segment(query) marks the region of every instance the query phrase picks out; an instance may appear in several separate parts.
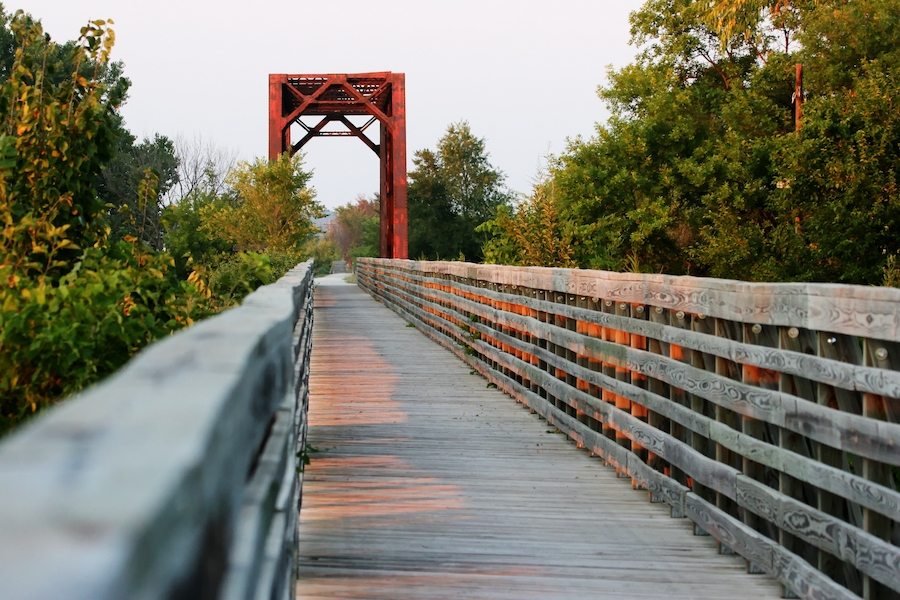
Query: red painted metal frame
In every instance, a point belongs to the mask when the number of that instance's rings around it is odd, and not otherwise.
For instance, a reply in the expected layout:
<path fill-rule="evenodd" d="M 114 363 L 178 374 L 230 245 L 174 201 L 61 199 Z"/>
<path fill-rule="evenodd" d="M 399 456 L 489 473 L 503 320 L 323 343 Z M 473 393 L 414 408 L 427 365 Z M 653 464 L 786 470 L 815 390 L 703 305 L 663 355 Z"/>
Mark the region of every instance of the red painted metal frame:
<path fill-rule="evenodd" d="M 330 136 L 357 136 L 378 155 L 380 160 L 381 230 L 380 252 L 382 258 L 408 258 L 405 84 L 405 75 L 401 73 L 380 72 L 359 74 L 307 74 L 303 75 L 273 74 L 269 75 L 269 159 L 275 158 L 287 150 L 292 155 L 315 137 Z M 365 134 L 365 130 L 376 121 L 380 123 L 380 144 L 376 144 Z M 298 142 L 292 144 L 290 127 L 296 122 L 307 132 Z M 346 117 L 355 115 L 371 117 L 365 124 L 358 126 Z M 318 116 L 323 118 L 315 125 L 311 127 L 300 119 L 304 116 Z M 337 131 L 324 129 L 331 123 L 341 123 L 347 129 Z"/>

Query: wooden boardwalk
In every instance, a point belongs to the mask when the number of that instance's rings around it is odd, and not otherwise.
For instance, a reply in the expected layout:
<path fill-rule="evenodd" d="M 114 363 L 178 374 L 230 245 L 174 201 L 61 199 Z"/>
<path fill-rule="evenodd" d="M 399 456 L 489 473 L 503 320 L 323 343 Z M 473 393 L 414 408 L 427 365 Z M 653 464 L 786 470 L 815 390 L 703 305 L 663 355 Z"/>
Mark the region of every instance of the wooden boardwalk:
<path fill-rule="evenodd" d="M 342 282 L 343 275 L 323 279 L 317 289 L 312 363 L 309 442 L 318 449 L 306 471 L 301 514 L 298 598 L 501 598 L 518 599 L 579 598 L 780 598 L 780 586 L 769 576 L 746 574 L 744 559 L 718 554 L 713 538 L 693 536 L 689 520 L 670 518 L 667 505 L 648 503 L 646 492 L 632 490 L 630 483 L 574 445 L 500 391 L 486 388 L 486 380 L 356 287 Z"/>

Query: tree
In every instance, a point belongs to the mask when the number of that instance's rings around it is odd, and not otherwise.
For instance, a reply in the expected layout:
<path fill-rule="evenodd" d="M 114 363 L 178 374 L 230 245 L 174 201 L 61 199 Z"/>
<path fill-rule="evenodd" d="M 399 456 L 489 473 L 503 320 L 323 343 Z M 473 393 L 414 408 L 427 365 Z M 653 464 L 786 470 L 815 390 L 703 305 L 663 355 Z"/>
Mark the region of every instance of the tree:
<path fill-rule="evenodd" d="M 24 418 L 118 369 L 129 357 L 151 341 L 187 325 L 208 311 L 201 281 L 178 281 L 171 272 L 172 260 L 133 237 L 110 240 L 105 205 L 93 187 L 104 163 L 112 157 L 121 87 L 104 79 L 114 36 L 105 21 L 93 21 L 83 28 L 79 41 L 63 46 L 73 53 L 60 63 L 72 66 L 67 77 L 48 71 L 49 60 L 62 52 L 35 21 L 20 11 L 7 22 L 17 45 L 8 78 L 0 83 L 0 282 L 0 389 L 0 433 Z M 150 177 L 140 181 L 138 195 L 155 203 L 156 178 Z M 86 76 L 84 65 L 94 65 Z"/>
<path fill-rule="evenodd" d="M 176 203 L 170 204 L 163 209 L 161 219 L 164 228 L 163 243 L 166 250 L 174 258 L 176 271 L 181 278 L 185 278 L 200 265 L 215 266 L 221 256 L 231 251 L 234 243 L 220 237 L 215 231 L 203 227 L 201 214 L 205 211 L 214 211 L 229 204 L 227 197 L 222 197 L 206 190 L 196 189 Z"/>
<path fill-rule="evenodd" d="M 462 256 L 469 260 L 479 261 L 482 257 L 482 247 L 487 238 L 487 233 L 475 231 L 477 227 L 494 216 L 497 208 L 510 202 L 510 194 L 503 188 L 504 174 L 490 164 L 484 140 L 473 135 L 468 122 L 462 121 L 448 127 L 446 134 L 439 141 L 435 152 L 427 149 L 416 151 L 413 161 L 415 167 L 409 174 L 408 202 L 410 255 L 444 259 Z"/>
<path fill-rule="evenodd" d="M 191 137 L 177 135 L 174 139 L 173 143 L 177 166 L 176 176 L 172 186 L 166 193 L 161 193 L 165 205 L 177 204 L 183 199 L 195 193 L 218 196 L 224 195 L 230 190 L 226 180 L 228 175 L 237 164 L 237 153 L 233 150 L 221 147 L 198 135 Z"/>
<path fill-rule="evenodd" d="M 765 33 L 765 27 L 767 23 L 789 20 L 795 20 L 799 12 L 798 8 L 808 7 L 815 4 L 817 0 L 808 1 L 774 0 L 714 0 L 699 10 L 705 11 L 705 22 L 712 29 L 716 31 L 724 49 L 729 41 L 738 35 L 747 38 L 758 37 L 760 33 Z"/>
<path fill-rule="evenodd" d="M 340 247 L 342 255 L 345 261 L 349 261 L 353 256 L 353 252 L 362 245 L 365 232 L 365 223 L 373 218 L 378 219 L 380 202 L 377 196 L 370 200 L 361 195 L 355 201 L 335 209 L 335 217 L 331 222 L 326 236 L 334 243 Z"/>
<path fill-rule="evenodd" d="M 798 34 L 802 49 L 796 58 L 805 65 L 808 97 L 799 134 L 782 137 L 777 149 L 778 178 L 785 183 L 777 192 L 778 210 L 786 216 L 790 251 L 796 258 L 785 277 L 811 280 L 869 284 L 882 284 L 886 265 L 900 252 L 900 195 L 897 182 L 900 159 L 900 121 L 895 110 L 900 98 L 900 5 L 894 0 L 871 0 L 864 2 L 821 2 L 802 14 L 803 28 Z"/>
<path fill-rule="evenodd" d="M 312 172 L 302 170 L 302 155 L 298 154 L 292 158 L 286 153 L 271 161 L 256 159 L 253 163 L 241 162 L 229 175 L 226 182 L 234 190 L 235 196 L 232 202 L 206 205 L 200 212 L 203 229 L 243 250 L 299 251 L 305 242 L 318 231 L 312 219 L 324 217 L 324 208 L 314 199 L 315 191 L 307 187 Z"/>
<path fill-rule="evenodd" d="M 900 130 L 894 109 L 900 92 L 900 5 L 894 0 L 856 0 L 764 1 L 730 0 L 702 3 L 685 0 L 651 0 L 631 16 L 633 41 L 642 47 L 634 63 L 609 73 L 609 83 L 598 91 L 613 114 L 591 140 L 573 139 L 552 168 L 553 202 L 538 193 L 512 211 L 503 212 L 483 230 L 494 235 L 488 247 L 491 259 L 542 263 L 549 248 L 570 248 L 569 258 L 581 267 L 691 274 L 757 280 L 832 281 L 873 284 L 893 280 L 900 248 L 900 203 L 896 182 L 900 151 Z M 804 111 L 798 132 L 793 103 L 795 63 L 805 65 Z M 553 214 L 562 227 L 536 222 L 536 214 Z M 552 240 L 535 232 L 553 230 Z"/>
<path fill-rule="evenodd" d="M 314 271 L 316 275 L 328 275 L 331 271 L 332 263 L 342 259 L 341 250 L 338 245 L 326 237 L 317 237 L 309 239 L 304 246 L 302 253 L 304 257 L 312 258 L 314 261 Z"/>
<path fill-rule="evenodd" d="M 202 227 L 201 211 L 212 212 L 237 204 L 236 192 L 225 182 L 236 165 L 236 153 L 218 146 L 198 136 L 191 137 L 176 136 L 172 143 L 177 167 L 172 186 L 166 191 L 161 192 L 163 210 L 160 216 L 164 231 L 163 240 L 164 248 L 174 256 L 178 276 L 185 277 L 195 269 L 206 270 L 217 266 L 221 259 L 232 250 L 234 243 L 222 237 L 217 231 Z"/>
<path fill-rule="evenodd" d="M 380 214 L 375 215 L 367 218 L 362 223 L 362 235 L 359 244 L 350 250 L 350 257 L 354 259 L 362 257 L 380 257 Z"/>
<path fill-rule="evenodd" d="M 105 137 L 114 140 L 112 144 L 99 144 L 110 153 L 102 162 L 101 170 L 94 181 L 88 181 L 98 192 L 99 200 L 111 206 L 105 222 L 112 228 L 112 236 L 116 239 L 137 235 L 155 247 L 159 247 L 158 211 L 155 206 L 144 206 L 138 211 L 137 187 L 149 168 L 163 191 L 169 185 L 172 156 L 162 156 L 166 149 L 160 142 L 160 135 L 135 147 L 135 138 L 129 133 L 116 109 L 126 101 L 130 82 L 123 74 L 124 67 L 121 62 L 92 58 L 79 53 L 76 41 L 54 44 L 45 33 L 45 43 L 30 45 L 24 48 L 19 46 L 11 26 L 15 22 L 17 27 L 37 25 L 31 16 L 20 12 L 14 17 L 9 16 L 0 5 L 0 80 L 7 80 L 16 61 L 16 51 L 25 52 L 19 64 L 30 64 L 29 68 L 39 67 L 42 86 L 46 89 L 57 89 L 71 79 L 75 71 L 85 81 L 94 81 L 103 86 L 108 109 L 102 114 L 106 124 L 101 131 Z M 130 227 L 133 220 L 139 223 L 137 227 Z"/>
<path fill-rule="evenodd" d="M 173 143 L 170 139 L 159 134 L 135 144 L 136 139 L 128 131 L 120 131 L 117 136 L 116 150 L 112 159 L 104 165 L 95 186 L 100 198 L 110 206 L 108 219 L 113 239 L 122 239 L 126 236 L 135 237 L 156 250 L 162 250 L 163 227 L 161 217 L 163 207 L 159 198 L 167 193 L 178 181 L 178 164 Z M 138 193 L 139 183 L 149 175 L 156 181 L 156 191 L 150 203 L 147 197 Z"/>
<path fill-rule="evenodd" d="M 531 194 L 513 206 L 503 205 L 498 208 L 494 218 L 479 226 L 479 231 L 488 233 L 491 237 L 484 246 L 484 258 L 487 263 L 571 268 L 577 266 L 572 258 L 574 252 L 572 227 L 561 218 L 559 203 L 555 191 L 555 184 L 548 169 L 541 168 Z"/>

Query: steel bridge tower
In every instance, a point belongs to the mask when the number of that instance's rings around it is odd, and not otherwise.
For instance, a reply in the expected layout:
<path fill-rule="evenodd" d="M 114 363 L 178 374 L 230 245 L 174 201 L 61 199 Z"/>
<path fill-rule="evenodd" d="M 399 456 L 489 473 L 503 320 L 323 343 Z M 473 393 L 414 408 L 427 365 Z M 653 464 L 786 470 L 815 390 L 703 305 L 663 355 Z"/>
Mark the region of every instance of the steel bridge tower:
<path fill-rule="evenodd" d="M 405 84 L 405 75 L 401 73 L 380 72 L 357 74 L 270 74 L 269 79 L 269 158 L 273 159 L 285 152 L 295 153 L 314 137 L 329 136 L 352 136 L 360 138 L 380 158 L 380 252 L 382 258 L 408 258 Z M 364 132 L 377 121 L 380 126 L 380 143 L 376 144 Z M 296 142 L 291 141 L 291 127 L 297 123 L 306 133 Z M 350 120 L 350 116 L 369 116 L 364 124 L 357 125 Z M 300 119 L 305 116 L 322 117 L 314 126 Z M 325 128 L 330 124 L 338 124 L 339 129 Z"/>

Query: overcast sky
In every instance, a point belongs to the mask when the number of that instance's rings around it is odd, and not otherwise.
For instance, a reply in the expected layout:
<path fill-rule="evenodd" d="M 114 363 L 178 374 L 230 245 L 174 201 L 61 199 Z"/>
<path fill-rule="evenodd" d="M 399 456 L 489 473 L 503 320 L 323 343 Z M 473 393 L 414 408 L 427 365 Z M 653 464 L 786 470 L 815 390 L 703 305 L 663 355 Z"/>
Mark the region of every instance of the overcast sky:
<path fill-rule="evenodd" d="M 128 128 L 139 137 L 153 134 L 201 136 L 248 159 L 267 154 L 268 73 L 347 73 L 385 71 L 406 72 L 409 163 L 415 150 L 434 147 L 450 123 L 467 119 L 476 135 L 485 138 L 492 164 L 505 172 L 509 188 L 526 193 L 543 155 L 564 151 L 566 137 L 591 136 L 596 122 L 604 122 L 609 115 L 595 93 L 610 64 L 620 68 L 632 60 L 635 50 L 629 46 L 628 13 L 643 4 L 638 0 L 457 0 L 448 3 L 423 0 L 216 0 L 157 0 L 153 2 L 128 0 L 4 0 L 8 12 L 21 8 L 42 21 L 46 31 L 58 41 L 73 39 L 87 19 L 112 18 L 117 41 L 112 57 L 125 63 L 125 74 L 133 81 L 129 102 L 122 108 Z M 377 157 L 361 141 L 350 138 L 318 138 L 305 147 L 319 199 L 330 208 L 378 191 Z"/>

